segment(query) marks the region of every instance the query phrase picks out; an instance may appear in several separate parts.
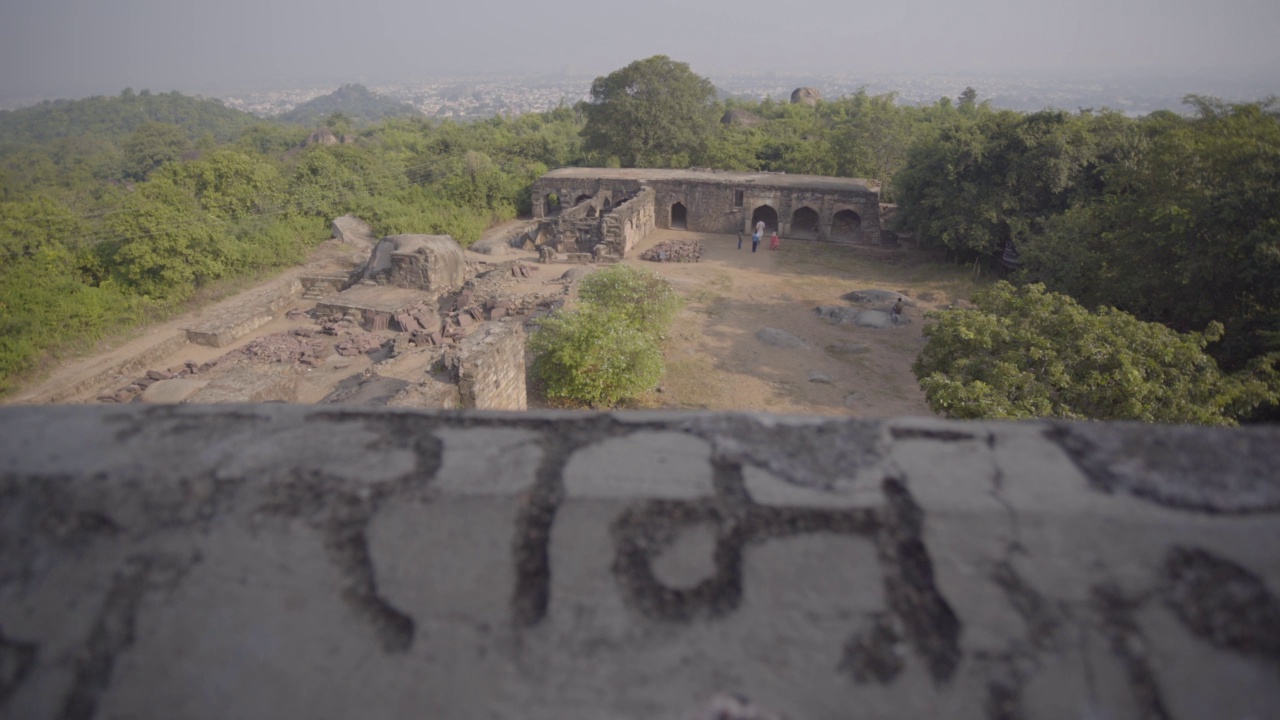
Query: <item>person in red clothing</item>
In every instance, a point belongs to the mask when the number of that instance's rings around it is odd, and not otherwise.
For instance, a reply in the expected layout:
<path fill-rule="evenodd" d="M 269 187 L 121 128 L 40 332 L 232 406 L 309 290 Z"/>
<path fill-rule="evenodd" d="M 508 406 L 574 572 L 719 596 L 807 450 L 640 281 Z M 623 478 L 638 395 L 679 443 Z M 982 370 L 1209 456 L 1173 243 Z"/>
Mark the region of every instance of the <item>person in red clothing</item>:
<path fill-rule="evenodd" d="M 778 250 L 780 246 L 780 240 L 776 231 L 772 235 L 770 239 L 770 250 Z"/>

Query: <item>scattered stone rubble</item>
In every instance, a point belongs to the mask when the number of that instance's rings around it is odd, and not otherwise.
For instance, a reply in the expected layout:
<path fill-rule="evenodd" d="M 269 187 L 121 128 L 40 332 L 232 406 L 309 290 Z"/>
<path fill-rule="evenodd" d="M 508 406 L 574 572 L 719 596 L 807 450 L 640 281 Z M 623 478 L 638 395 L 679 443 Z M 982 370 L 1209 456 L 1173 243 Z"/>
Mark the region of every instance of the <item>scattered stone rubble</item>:
<path fill-rule="evenodd" d="M 257 338 L 246 345 L 223 356 L 218 362 L 245 362 L 253 364 L 295 363 L 309 367 L 318 366 L 333 350 L 330 342 L 322 338 L 317 338 L 314 330 L 305 327 Z"/>
<path fill-rule="evenodd" d="M 704 247 L 702 242 L 695 240 L 672 240 L 659 243 L 641 254 L 641 259 L 656 262 L 699 262 L 704 252 Z"/>
<path fill-rule="evenodd" d="M 109 393 L 98 396 L 97 401 L 107 403 L 125 403 L 134 401 L 146 388 L 159 381 L 180 378 L 186 378 L 211 368 L 216 362 L 200 364 L 192 360 L 187 360 L 183 364 L 172 367 L 166 370 L 149 370 L 143 375 L 135 379 L 129 384 L 113 393 Z"/>

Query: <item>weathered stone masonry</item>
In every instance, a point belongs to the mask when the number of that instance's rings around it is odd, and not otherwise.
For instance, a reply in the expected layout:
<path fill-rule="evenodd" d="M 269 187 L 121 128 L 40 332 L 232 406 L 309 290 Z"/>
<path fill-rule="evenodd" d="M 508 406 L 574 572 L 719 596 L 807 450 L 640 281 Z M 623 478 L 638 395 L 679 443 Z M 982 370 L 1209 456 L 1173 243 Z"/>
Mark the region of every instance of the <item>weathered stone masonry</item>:
<path fill-rule="evenodd" d="M 704 170 L 667 170 L 587 168 L 564 168 L 551 171 L 535 182 L 532 192 L 535 216 L 541 217 L 586 203 L 595 211 L 603 213 L 647 187 L 654 191 L 654 215 L 656 228 L 678 228 L 711 233 L 750 233 L 757 220 L 764 220 L 770 232 L 776 229 L 781 236 L 874 244 L 881 242 L 878 183 L 867 180 L 773 173 L 741 173 Z M 551 197 L 559 199 L 559 207 L 548 202 Z"/>
<path fill-rule="evenodd" d="M 273 405 L 147 407 L 132 406 L 0 408 L 0 716 L 8 718 L 431 718 L 820 720 L 851 717 L 984 720 L 1280 718 L 1280 478 L 1280 430 L 1168 427 L 1105 423 L 967 423 L 920 419 L 873 421 L 703 414 L 415 412 Z M 729 694 L 749 697 L 752 713 L 712 713 Z"/>

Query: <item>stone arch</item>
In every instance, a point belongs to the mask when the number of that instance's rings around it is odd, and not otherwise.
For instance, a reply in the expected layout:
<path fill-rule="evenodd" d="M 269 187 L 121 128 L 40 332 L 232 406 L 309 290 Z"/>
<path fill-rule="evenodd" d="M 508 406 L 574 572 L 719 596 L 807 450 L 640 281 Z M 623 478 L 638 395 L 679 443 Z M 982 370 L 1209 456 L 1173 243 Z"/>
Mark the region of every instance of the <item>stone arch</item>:
<path fill-rule="evenodd" d="M 835 213 L 832 219 L 831 239 L 846 242 L 860 242 L 862 237 L 861 226 L 861 217 L 854 211 L 850 209 L 844 209 Z"/>
<path fill-rule="evenodd" d="M 818 212 L 809 206 L 801 206 L 794 211 L 791 222 L 790 233 L 792 237 L 811 239 L 817 238 L 819 234 L 820 217 Z"/>
<path fill-rule="evenodd" d="M 670 228 L 675 229 L 687 229 L 687 210 L 685 206 L 682 202 L 676 202 L 671 207 L 670 224 Z"/>
<path fill-rule="evenodd" d="M 576 206 L 586 201 L 591 200 L 592 196 L 585 194 L 581 194 L 574 200 L 573 205 Z"/>
<path fill-rule="evenodd" d="M 556 193 L 553 192 L 547 193 L 544 199 L 545 206 L 545 210 L 544 214 L 547 216 L 554 216 L 559 214 L 561 208 L 559 196 Z"/>
<path fill-rule="evenodd" d="M 754 233 L 757 223 L 762 220 L 765 222 L 765 237 L 778 230 L 778 213 L 772 206 L 766 204 L 758 206 L 754 209 L 751 218 L 749 231 Z"/>

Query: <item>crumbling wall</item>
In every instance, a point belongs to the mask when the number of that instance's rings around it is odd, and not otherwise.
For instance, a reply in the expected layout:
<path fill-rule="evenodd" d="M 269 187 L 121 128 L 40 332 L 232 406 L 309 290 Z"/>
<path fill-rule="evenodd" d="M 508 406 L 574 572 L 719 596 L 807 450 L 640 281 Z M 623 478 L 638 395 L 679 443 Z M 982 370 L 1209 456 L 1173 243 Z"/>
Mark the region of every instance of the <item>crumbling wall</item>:
<path fill-rule="evenodd" d="M 445 351 L 442 362 L 459 389 L 460 407 L 484 410 L 527 410 L 527 400 L 525 357 L 525 335 L 522 324 L 517 322 L 489 322 L 462 340 L 456 348 Z"/>
<path fill-rule="evenodd" d="M 461 289 L 467 278 L 465 256 L 461 246 L 448 235 L 399 235 L 388 238 L 396 243 L 396 248 L 391 257 L 390 283 L 399 287 L 418 289 L 438 293 L 454 292 Z"/>
<path fill-rule="evenodd" d="M 365 266 L 359 276 L 362 281 L 391 284 L 398 287 L 421 290 L 439 294 L 457 291 L 465 282 L 467 268 L 463 248 L 448 235 L 398 235 L 385 237 L 375 245 Z"/>
<path fill-rule="evenodd" d="M 634 197 L 627 200 L 602 217 L 603 241 L 609 255 L 621 259 L 655 227 L 655 192 L 649 188 L 644 188 Z"/>
<path fill-rule="evenodd" d="M 0 716 L 7 718 L 276 718 L 586 719 L 849 717 L 1049 720 L 1055 718 L 1280 718 L 1280 478 L 1280 429 L 1169 427 L 1121 423 L 970 423 L 917 419 L 876 421 L 727 414 L 425 412 L 275 405 L 140 407 L 0 407 Z M 728 704 L 752 706 L 749 714 L 717 712 Z"/>

